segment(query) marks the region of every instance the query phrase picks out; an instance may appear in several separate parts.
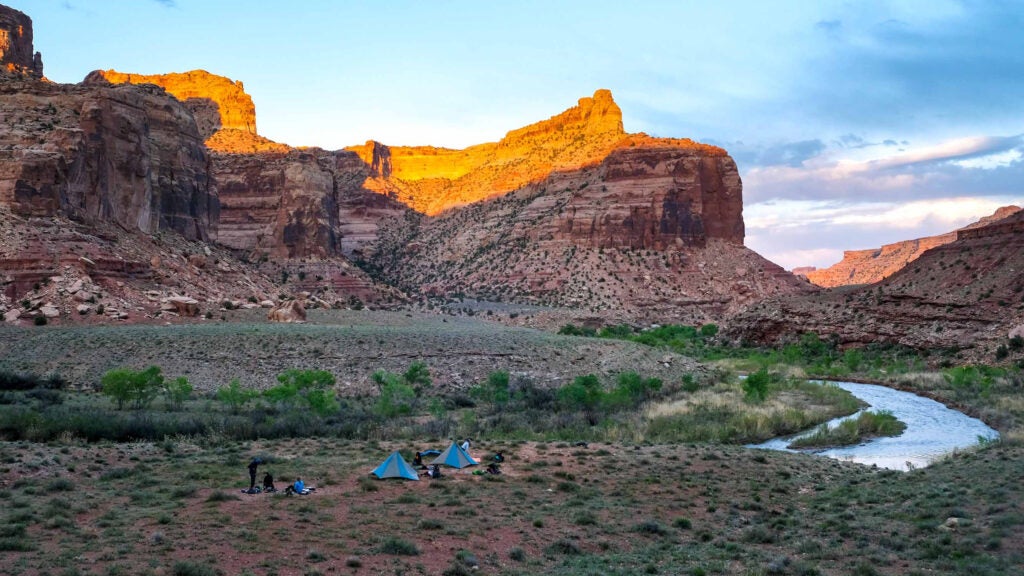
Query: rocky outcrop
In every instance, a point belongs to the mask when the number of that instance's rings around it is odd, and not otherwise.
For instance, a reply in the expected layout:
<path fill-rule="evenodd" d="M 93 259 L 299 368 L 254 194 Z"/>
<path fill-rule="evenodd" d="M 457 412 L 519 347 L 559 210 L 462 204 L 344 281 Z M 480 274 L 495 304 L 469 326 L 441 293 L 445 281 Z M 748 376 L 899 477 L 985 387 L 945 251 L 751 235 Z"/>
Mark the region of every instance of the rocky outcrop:
<path fill-rule="evenodd" d="M 220 154 L 214 156 L 213 171 L 218 181 L 222 206 L 219 242 L 232 248 L 280 258 L 327 258 L 337 256 L 360 257 L 365 249 L 376 241 L 376 230 L 381 219 L 403 215 L 408 209 L 386 196 L 362 187 L 370 176 L 369 168 L 353 153 L 345 151 L 329 152 L 318 149 L 293 150 L 286 153 L 265 153 L 248 155 Z"/>
<path fill-rule="evenodd" d="M 251 97 L 245 92 L 243 83 L 201 70 L 193 70 L 188 72 L 151 75 L 124 73 L 113 70 L 96 70 L 87 77 L 87 82 L 102 79 L 113 84 L 153 84 L 161 87 L 181 101 L 192 111 L 201 135 L 205 139 L 222 129 L 236 130 L 253 135 L 257 135 L 255 107 Z"/>
<path fill-rule="evenodd" d="M 267 151 L 287 152 L 288 146 L 274 142 L 257 134 L 255 107 L 250 95 L 245 92 L 243 83 L 201 70 L 194 70 L 182 73 L 147 75 L 119 72 L 112 70 L 97 70 L 87 75 L 86 82 L 106 82 L 114 84 L 150 84 L 159 86 L 182 102 L 193 114 L 201 136 L 210 150 L 225 153 L 253 153 Z"/>
<path fill-rule="evenodd" d="M 876 249 L 845 251 L 843 260 L 826 269 L 808 271 L 805 275 L 810 281 L 819 286 L 828 287 L 861 284 L 870 284 L 881 280 L 893 274 L 918 258 L 928 250 L 952 242 L 957 239 L 959 231 L 953 231 L 945 234 L 904 241 L 886 245 Z M 995 213 L 959 230 L 968 230 L 987 226 L 1020 211 L 1020 206 L 1007 206 L 998 209 Z"/>
<path fill-rule="evenodd" d="M 624 133 L 621 112 L 608 90 L 599 90 L 553 118 L 508 132 L 502 140 L 458 150 L 428 147 L 392 147 L 373 141 L 335 153 L 314 149 L 242 149 L 215 144 L 231 130 L 225 120 L 205 141 L 215 152 L 211 170 L 217 182 L 221 207 L 218 241 L 257 260 L 275 260 L 292 283 L 299 272 L 303 287 L 312 281 L 361 298 L 372 295 L 370 280 L 331 262 L 366 261 L 386 279 L 408 290 L 439 295 L 456 292 L 599 310 L 617 309 L 707 319 L 771 294 L 808 290 L 806 284 L 743 248 L 742 187 L 735 163 L 722 149 L 690 141 Z M 154 82 L 182 98 L 220 102 L 225 99 L 203 93 L 206 86 L 242 87 L 237 83 L 215 81 L 195 72 L 187 82 L 176 75 L 144 76 L 97 72 L 111 82 Z M 192 105 L 198 119 L 209 111 Z"/>
<path fill-rule="evenodd" d="M 743 247 L 741 183 L 733 160 L 718 149 L 681 141 L 654 139 L 640 135 L 618 140 L 627 144 L 611 151 L 595 165 L 552 173 L 548 177 L 500 197 L 449 210 L 433 218 L 421 219 L 418 227 L 395 223 L 386 229 L 374 261 L 391 280 L 407 290 L 439 295 L 462 293 L 484 299 L 512 300 L 581 309 L 615 318 L 640 318 L 662 321 L 711 321 L 741 306 L 770 295 L 812 290 L 807 284 Z"/>
<path fill-rule="evenodd" d="M 59 85 L 24 77 L 0 78 L 0 203 L 20 215 L 45 216 L 60 214 L 87 221 L 113 221 L 126 228 L 149 233 L 170 229 L 190 239 L 214 240 L 219 207 L 215 189 L 208 176 L 208 158 L 190 113 L 176 100 L 155 87 L 125 86 Z"/>
<path fill-rule="evenodd" d="M 23 13 L 6 6 L 0 5 L 0 66 L 7 72 L 17 74 L 25 74 L 41 78 L 43 74 L 43 67 L 41 54 L 33 51 L 33 31 L 31 19 Z"/>
<path fill-rule="evenodd" d="M 796 341 L 802 333 L 813 331 L 844 346 L 861 346 L 874 343 L 893 343 L 952 355 L 956 362 L 993 362 L 994 352 L 1024 320 L 1024 212 L 1019 211 L 990 225 L 958 231 L 956 240 L 932 248 L 894 274 L 872 285 L 838 288 L 798 297 L 768 299 L 758 303 L 730 319 L 725 336 L 736 341 L 773 344 Z"/>
<path fill-rule="evenodd" d="M 306 320 L 306 312 L 302 303 L 297 300 L 292 300 L 280 304 L 269 311 L 267 317 L 269 321 L 286 323 L 303 322 Z"/>

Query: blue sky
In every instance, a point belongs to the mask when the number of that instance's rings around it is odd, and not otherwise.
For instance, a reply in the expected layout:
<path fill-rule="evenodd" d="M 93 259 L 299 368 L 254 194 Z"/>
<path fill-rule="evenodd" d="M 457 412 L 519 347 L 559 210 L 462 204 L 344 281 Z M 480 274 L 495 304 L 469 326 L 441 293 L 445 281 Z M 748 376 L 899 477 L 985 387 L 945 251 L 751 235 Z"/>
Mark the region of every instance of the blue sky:
<path fill-rule="evenodd" d="M 986 215 L 1001 205 L 1024 202 L 1024 114 L 1024 6 L 1017 2 L 898 1 L 841 1 L 716 2 L 661 1 L 373 2 L 308 1 L 287 3 L 251 0 L 5 0 L 34 18 L 36 49 L 42 51 L 47 77 L 60 82 L 78 82 L 91 70 L 110 67 L 124 72 L 159 73 L 201 68 L 242 81 L 256 103 L 260 133 L 288 144 L 337 148 L 374 139 L 387 143 L 459 147 L 499 139 L 506 131 L 554 115 L 599 88 L 610 88 L 623 111 L 626 130 L 668 137 L 687 137 L 724 146 L 737 161 L 744 181 L 747 245 L 783 266 L 828 265 L 841 258 L 842 252 L 946 231 Z"/>

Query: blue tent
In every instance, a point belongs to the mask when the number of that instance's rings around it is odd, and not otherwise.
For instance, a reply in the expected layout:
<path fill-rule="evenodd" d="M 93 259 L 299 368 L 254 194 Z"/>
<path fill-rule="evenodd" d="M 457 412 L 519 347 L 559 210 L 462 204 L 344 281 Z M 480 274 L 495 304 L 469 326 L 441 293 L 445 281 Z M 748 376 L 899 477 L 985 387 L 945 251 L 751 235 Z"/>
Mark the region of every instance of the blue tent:
<path fill-rule="evenodd" d="M 372 473 L 381 479 L 388 478 L 402 478 L 419 481 L 419 478 L 417 474 L 404 459 L 397 450 L 395 451 L 382 462 Z"/>
<path fill-rule="evenodd" d="M 457 443 L 453 442 L 443 453 L 430 463 L 444 465 L 456 468 L 461 468 L 479 464 L 467 452 L 460 447 Z"/>

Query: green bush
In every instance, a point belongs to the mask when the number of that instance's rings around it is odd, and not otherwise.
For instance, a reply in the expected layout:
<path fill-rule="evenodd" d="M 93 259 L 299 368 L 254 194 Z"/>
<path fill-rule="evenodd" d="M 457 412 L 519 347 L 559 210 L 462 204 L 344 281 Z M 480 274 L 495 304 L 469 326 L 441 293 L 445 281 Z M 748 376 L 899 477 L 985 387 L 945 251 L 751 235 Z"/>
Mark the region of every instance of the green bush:
<path fill-rule="evenodd" d="M 101 378 L 102 393 L 116 401 L 118 409 L 122 409 L 126 403 L 130 403 L 133 409 L 141 409 L 147 407 L 158 394 L 164 389 L 164 379 L 158 366 L 151 366 L 145 370 L 139 371 L 123 368 L 109 371 Z"/>
<path fill-rule="evenodd" d="M 180 409 L 183 403 L 190 398 L 193 390 L 192 386 L 188 381 L 186 377 L 178 377 L 172 381 L 165 383 L 163 392 L 168 402 L 176 409 Z"/>
<path fill-rule="evenodd" d="M 243 407 L 259 395 L 255 390 L 242 388 L 238 379 L 235 378 L 227 385 L 219 388 L 216 395 L 218 400 L 228 406 L 233 413 L 239 413 L 242 407 Z"/>
<path fill-rule="evenodd" d="M 384 554 L 414 556 L 421 553 L 414 543 L 408 541 L 397 537 L 391 537 L 384 541 L 380 547 L 380 552 Z"/>
<path fill-rule="evenodd" d="M 747 401 L 757 403 L 763 402 L 767 396 L 771 378 L 766 368 L 764 368 L 754 373 L 750 374 L 743 380 L 742 387 Z"/>
<path fill-rule="evenodd" d="M 411 413 L 416 400 L 416 394 L 414 389 L 406 383 L 398 375 L 381 370 L 377 370 L 370 378 L 378 387 L 380 395 L 374 407 L 374 411 L 380 416 L 392 417 Z"/>
<path fill-rule="evenodd" d="M 292 369 L 280 374 L 277 378 L 280 384 L 264 392 L 264 397 L 273 403 L 292 408 L 302 405 L 306 406 L 316 414 L 320 416 L 325 416 L 337 411 L 339 407 L 333 388 L 335 381 L 335 376 L 329 372 L 321 370 L 302 370 Z"/>

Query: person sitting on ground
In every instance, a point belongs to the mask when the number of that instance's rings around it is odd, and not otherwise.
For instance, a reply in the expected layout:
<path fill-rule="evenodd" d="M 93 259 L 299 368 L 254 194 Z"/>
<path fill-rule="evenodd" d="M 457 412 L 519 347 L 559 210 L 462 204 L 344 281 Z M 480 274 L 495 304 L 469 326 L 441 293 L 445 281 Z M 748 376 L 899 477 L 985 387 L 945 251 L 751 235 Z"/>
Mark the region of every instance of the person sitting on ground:
<path fill-rule="evenodd" d="M 263 491 L 268 492 L 276 492 L 276 487 L 275 489 L 273 477 L 270 471 L 267 471 L 263 479 Z"/>
<path fill-rule="evenodd" d="M 422 456 L 421 452 L 416 451 L 413 461 L 413 466 L 418 467 L 422 467 L 423 465 Z"/>
<path fill-rule="evenodd" d="M 498 475 L 502 473 L 498 464 L 492 462 L 487 466 L 486 473 L 494 475 Z"/>
<path fill-rule="evenodd" d="M 461 448 L 468 453 L 469 450 L 471 445 L 471 439 L 467 437 L 461 445 Z"/>
<path fill-rule="evenodd" d="M 428 469 L 427 475 L 431 478 L 438 478 L 442 477 L 441 469 L 439 465 L 431 465 Z"/>
<path fill-rule="evenodd" d="M 301 478 L 297 478 L 295 482 L 286 486 L 284 493 L 286 495 L 296 494 L 303 495 L 309 494 L 313 489 L 306 488 L 304 483 Z"/>

